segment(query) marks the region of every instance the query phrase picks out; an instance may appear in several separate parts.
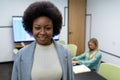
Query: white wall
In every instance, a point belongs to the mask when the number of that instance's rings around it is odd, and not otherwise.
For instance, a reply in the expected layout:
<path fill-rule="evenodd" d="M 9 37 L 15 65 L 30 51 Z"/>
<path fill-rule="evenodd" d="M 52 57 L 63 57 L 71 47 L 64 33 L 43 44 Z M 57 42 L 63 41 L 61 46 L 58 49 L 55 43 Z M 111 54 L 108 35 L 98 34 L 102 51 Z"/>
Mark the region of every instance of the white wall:
<path fill-rule="evenodd" d="M 6 0 L 0 0 L 0 11 L 1 9 L 0 14 L 0 62 L 10 61 L 14 59 L 13 49 L 14 45 L 13 41 L 12 28 L 12 16 L 22 16 L 24 11 L 27 7 L 30 4 L 35 1 L 41 1 L 39 0 L 10 0 L 12 1 Z M 67 33 L 68 29 L 68 14 L 67 12 L 68 8 L 67 10 L 68 6 L 68 0 L 47 0 L 50 1 L 56 5 L 59 9 L 61 11 L 63 18 L 63 25 L 60 36 L 60 40 L 65 40 L 66 44 L 68 39 L 67 35 L 68 31 Z"/>
<path fill-rule="evenodd" d="M 8 61 L 12 61 L 14 57 L 13 51 L 13 47 L 14 47 L 12 36 L 11 38 L 12 32 L 11 33 L 12 29 L 13 28 L 7 27 L 5 28 L 0 28 L 0 62 Z"/>
<path fill-rule="evenodd" d="M 86 21 L 87 26 L 86 24 L 87 29 L 85 30 L 90 31 L 88 32 L 90 33 L 86 32 L 87 37 L 86 35 L 87 42 L 89 36 L 89 38 L 93 37 L 96 37 L 98 39 L 99 43 L 99 48 L 100 48 L 102 52 L 103 50 L 103 55 L 102 60 L 106 62 L 112 63 L 118 65 L 120 65 L 120 36 L 119 37 L 120 31 L 119 32 L 120 28 L 120 21 L 119 23 L 120 19 L 120 0 L 87 0 L 87 11 L 86 15 L 87 23 Z"/>

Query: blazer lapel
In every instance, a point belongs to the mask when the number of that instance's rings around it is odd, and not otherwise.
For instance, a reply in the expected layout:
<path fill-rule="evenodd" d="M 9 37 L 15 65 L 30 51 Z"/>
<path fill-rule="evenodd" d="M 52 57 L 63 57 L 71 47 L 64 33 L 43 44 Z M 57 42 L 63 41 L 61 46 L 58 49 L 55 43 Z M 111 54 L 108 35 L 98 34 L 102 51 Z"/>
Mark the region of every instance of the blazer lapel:
<path fill-rule="evenodd" d="M 25 54 L 24 52 L 24 57 L 23 57 L 21 62 L 22 68 L 21 66 L 21 71 L 23 71 L 22 74 L 23 72 L 22 76 L 24 79 L 22 80 L 31 80 L 31 72 L 33 63 L 34 53 L 36 42 L 33 42 L 33 43 L 29 45 L 26 49 Z"/>

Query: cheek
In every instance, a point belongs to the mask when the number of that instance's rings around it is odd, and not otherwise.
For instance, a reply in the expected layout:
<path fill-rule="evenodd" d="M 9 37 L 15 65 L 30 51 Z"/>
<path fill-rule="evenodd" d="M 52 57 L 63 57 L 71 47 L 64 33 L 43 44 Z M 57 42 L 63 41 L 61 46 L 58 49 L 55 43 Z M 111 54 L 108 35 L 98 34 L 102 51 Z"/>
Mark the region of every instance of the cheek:
<path fill-rule="evenodd" d="M 89 46 L 89 48 L 92 48 L 92 46 Z"/>
<path fill-rule="evenodd" d="M 39 33 L 35 30 L 33 30 L 33 35 L 35 38 L 38 34 Z"/>
<path fill-rule="evenodd" d="M 53 34 L 53 30 L 50 31 L 46 33 L 50 36 L 54 35 Z"/>
<path fill-rule="evenodd" d="M 33 35 L 35 36 L 36 33 L 33 29 Z"/>
<path fill-rule="evenodd" d="M 50 38 L 52 38 L 53 34 L 52 33 L 48 33 L 47 36 Z"/>
<path fill-rule="evenodd" d="M 95 49 L 95 46 L 92 46 L 89 48 L 94 49 Z"/>
<path fill-rule="evenodd" d="M 93 46 L 91 45 L 88 47 L 91 49 L 93 49 Z"/>

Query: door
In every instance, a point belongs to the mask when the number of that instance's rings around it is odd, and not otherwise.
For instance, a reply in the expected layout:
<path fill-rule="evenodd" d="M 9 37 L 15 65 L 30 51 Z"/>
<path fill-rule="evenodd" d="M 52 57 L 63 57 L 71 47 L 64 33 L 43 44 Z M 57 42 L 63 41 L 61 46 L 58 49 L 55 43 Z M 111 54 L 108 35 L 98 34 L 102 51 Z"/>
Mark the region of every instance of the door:
<path fill-rule="evenodd" d="M 86 4 L 85 0 L 69 0 L 68 5 L 69 3 L 68 8 L 68 17 L 69 15 L 68 19 L 69 17 L 68 24 L 68 43 L 72 43 L 77 45 L 78 49 L 77 48 L 77 53 L 76 54 L 78 55 L 84 52 L 85 44 L 85 4 Z"/>

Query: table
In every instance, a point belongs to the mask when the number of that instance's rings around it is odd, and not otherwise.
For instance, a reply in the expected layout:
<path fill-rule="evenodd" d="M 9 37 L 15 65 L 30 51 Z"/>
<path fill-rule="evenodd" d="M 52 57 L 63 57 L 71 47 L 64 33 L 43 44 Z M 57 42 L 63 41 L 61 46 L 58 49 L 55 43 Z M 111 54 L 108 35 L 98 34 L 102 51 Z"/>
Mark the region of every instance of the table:
<path fill-rule="evenodd" d="M 108 80 L 106 79 L 100 75 L 96 72 L 90 71 L 92 72 L 87 72 L 78 74 L 74 74 L 74 80 Z"/>
<path fill-rule="evenodd" d="M 0 62 L 0 80 L 11 80 L 11 77 L 13 65 L 13 61 L 9 61 L 7 62 Z"/>

